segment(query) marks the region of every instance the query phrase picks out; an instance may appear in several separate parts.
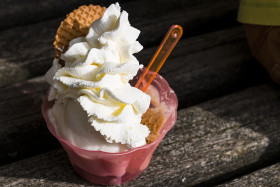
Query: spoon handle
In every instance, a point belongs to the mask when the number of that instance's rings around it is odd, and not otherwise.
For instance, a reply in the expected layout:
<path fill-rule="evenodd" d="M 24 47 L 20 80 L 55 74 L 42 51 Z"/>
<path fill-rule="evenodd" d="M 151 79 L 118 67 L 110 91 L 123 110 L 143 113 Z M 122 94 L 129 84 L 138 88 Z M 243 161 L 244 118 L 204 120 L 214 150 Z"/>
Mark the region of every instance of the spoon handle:
<path fill-rule="evenodd" d="M 179 25 L 172 25 L 165 36 L 157 50 L 150 61 L 144 72 L 134 87 L 138 88 L 144 92 L 146 91 L 148 87 L 151 83 L 160 69 L 179 40 L 181 38 L 183 31 L 182 27 Z M 143 80 L 147 80 L 147 84 L 143 85 L 141 85 L 141 84 Z M 146 75 L 149 70 L 153 72 L 152 74 Z"/>

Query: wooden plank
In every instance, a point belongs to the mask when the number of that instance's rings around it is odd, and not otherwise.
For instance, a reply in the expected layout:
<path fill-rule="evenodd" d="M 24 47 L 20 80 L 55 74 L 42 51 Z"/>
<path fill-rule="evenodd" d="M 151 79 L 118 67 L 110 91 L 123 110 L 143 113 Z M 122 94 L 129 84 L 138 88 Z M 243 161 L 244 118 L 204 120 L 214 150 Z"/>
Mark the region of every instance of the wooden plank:
<path fill-rule="evenodd" d="M 77 186 L 90 185 L 89 183 L 81 179 L 74 171 L 71 167 L 65 152 L 61 149 L 59 149 L 37 157 L 34 157 L 35 160 L 41 162 L 34 168 L 32 161 L 30 163 L 30 159 L 28 159 L 11 164 L 6 167 L 5 166 L 1 168 L 0 182 L 1 186 L 10 186 L 8 187 L 17 186 L 47 186 L 51 185 L 52 186 L 63 186 L 72 187 Z M 48 174 L 41 171 L 51 171 L 53 167 L 57 168 L 59 172 L 64 174 L 59 176 L 58 173 L 53 172 Z M 24 168 L 30 168 L 25 171 L 21 170 L 15 172 L 14 168 L 20 166 Z M 49 180 L 52 181 L 50 184 Z"/>
<path fill-rule="evenodd" d="M 64 16 L 70 12 L 74 9 L 82 5 L 87 5 L 93 3 L 98 4 L 102 6 L 108 6 L 111 2 L 99 0 L 82 0 L 84 1 L 74 0 L 70 1 L 66 0 L 62 0 L 58 1 L 54 0 L 46 0 L 42 1 L 30 0 L 12 0 L 14 1 L 6 0 L 0 0 L 0 21 L 1 23 L 0 30 L 5 29 L 12 27 L 38 22 L 48 19 Z M 122 2 L 124 0 L 119 0 Z"/>
<path fill-rule="evenodd" d="M 41 102 L 46 91 L 49 86 L 46 82 L 45 83 L 44 77 L 39 77 L 21 84 L 18 84 L 10 86 L 6 88 L 1 89 L 1 93 L 3 93 L 0 98 L 2 99 L 0 103 L 1 107 L 0 108 L 0 113 L 2 118 L 0 120 L 1 123 L 5 123 L 9 121 L 10 120 L 17 119 L 15 120 L 20 119 L 24 117 L 32 115 L 36 115 L 40 113 L 40 108 Z"/>
<path fill-rule="evenodd" d="M 239 187 L 258 186 L 272 186 L 270 187 L 276 186 L 280 186 L 280 163 L 273 165 L 268 167 L 249 174 L 245 176 L 239 178 L 227 183 L 218 186 L 221 187 L 235 187 L 233 186 Z"/>
<path fill-rule="evenodd" d="M 182 40 L 178 47 L 173 51 L 172 55 L 163 68 L 161 73 L 166 77 L 170 84 L 174 88 L 179 100 L 179 108 L 183 108 L 206 100 L 262 82 L 261 78 L 264 78 L 264 72 L 260 70 L 259 66 L 255 63 L 248 61 L 251 58 L 245 43 L 242 29 L 239 27 L 225 30 Z M 0 154 L 0 164 L 11 162 L 35 154 L 57 147 L 57 144 L 49 143 L 50 135 L 47 131 L 44 121 L 40 114 L 41 101 L 45 93 L 48 86 L 43 77 L 40 77 L 20 84 L 16 84 L 0 89 L 0 149 L 6 150 L 5 154 Z M 143 61 L 154 52 L 154 47 L 146 50 L 139 60 Z M 36 148 L 39 141 L 46 147 L 40 149 Z"/>
<path fill-rule="evenodd" d="M 279 125 L 280 121 L 280 110 L 279 106 L 280 102 L 280 88 L 274 86 L 264 85 L 256 87 L 250 88 L 243 91 L 212 100 L 186 109 L 178 111 L 178 119 L 174 127 L 167 135 L 161 143 L 156 151 L 148 168 L 140 177 L 122 186 L 174 186 L 206 184 L 209 180 L 215 183 L 212 179 L 219 180 L 220 177 L 226 180 L 231 178 L 237 175 L 236 171 L 245 170 L 249 170 L 252 165 L 260 165 L 268 160 L 279 158 L 280 152 L 280 139 L 279 135 L 280 131 Z M 43 184 L 46 186 L 51 186 L 55 185 L 62 186 L 89 185 L 83 179 L 76 176 L 71 169 L 65 153 L 61 150 L 56 150 L 48 153 L 0 167 L 0 184 L 9 186 L 24 185 L 32 185 L 37 186 Z"/>
<path fill-rule="evenodd" d="M 217 31 L 201 34 L 197 36 L 193 36 L 186 39 L 184 39 L 180 40 L 172 52 L 168 59 L 172 58 L 176 58 L 182 56 L 186 56 L 190 54 L 196 53 L 207 50 L 211 48 L 220 46 L 228 43 L 245 41 L 246 39 L 243 27 L 243 26 L 238 25 L 240 26 L 236 26 L 225 29 L 222 29 Z M 138 58 L 138 59 L 141 64 L 147 65 L 152 56 L 155 52 L 158 46 L 154 46 L 154 47 L 145 48 L 140 52 L 134 55 Z M 247 49 L 245 52 L 247 53 Z"/>
<path fill-rule="evenodd" d="M 0 48 L 2 49 L 0 52 L 0 86 L 3 86 L 28 79 L 37 76 L 44 74 L 50 67 L 52 63 L 54 52 L 52 44 L 55 33 L 60 23 L 63 18 L 59 18 L 53 20 L 42 22 L 35 24 L 13 28 L 0 32 Z M 182 7 L 182 9 L 174 12 L 171 10 L 165 14 L 162 13 L 156 16 L 153 14 L 148 14 L 144 11 L 132 11 L 131 20 L 132 25 L 141 30 L 142 32 L 139 38 L 140 42 L 146 47 L 148 47 L 159 44 L 164 35 L 167 31 L 170 25 L 175 24 L 181 24 L 184 28 L 184 37 L 196 35 L 223 28 L 236 23 L 235 18 L 237 4 L 237 0 L 231 0 L 226 2 L 222 0 L 217 0 L 216 4 L 209 1 L 203 1 L 203 3 Z M 131 8 L 140 7 L 143 3 L 138 2 L 132 3 Z"/>
<path fill-rule="evenodd" d="M 105 1 L 99 0 L 82 0 L 84 1 L 74 0 L 70 1 L 64 0 L 57 1 L 53 0 L 38 1 L 32 0 L 2 0 L 0 3 L 0 19 L 1 23 L 0 30 L 5 29 L 12 27 L 38 22 L 59 17 L 63 17 L 74 9 L 82 5 L 94 4 L 108 7 L 111 3 L 119 2 L 122 8 L 128 11 L 133 16 L 140 15 L 144 20 L 146 17 L 157 16 L 161 14 L 165 14 L 171 11 L 181 10 L 188 6 L 196 6 L 204 4 L 207 1 L 203 0 L 188 0 L 184 1 L 180 0 L 161 0 L 151 1 L 147 0 L 135 1 L 137 0 L 126 2 L 128 1 L 122 0 Z M 228 3 L 231 3 L 236 9 L 237 7 L 238 0 L 232 0 Z M 139 9 L 140 6 L 142 11 L 134 11 Z"/>
<path fill-rule="evenodd" d="M 182 108 L 196 104 L 212 98 L 230 93 L 246 88 L 246 87 L 258 84 L 268 81 L 268 76 L 261 67 L 251 56 L 249 50 L 245 41 L 234 41 L 208 49 L 207 50 L 195 53 L 191 53 L 185 56 L 184 55 L 169 59 L 161 70 L 160 74 L 164 76 L 176 93 L 179 100 L 179 108 Z"/>
<path fill-rule="evenodd" d="M 17 84 L 1 89 L 0 104 L 0 117 L 1 115 L 0 124 L 0 142 L 1 153 L 0 156 L 0 165 L 6 164 L 20 159 L 38 154 L 54 148 L 59 145 L 49 132 L 40 111 L 41 107 L 41 103 L 45 93 L 49 85 L 45 82 L 44 77 L 39 77 L 21 84 Z"/>

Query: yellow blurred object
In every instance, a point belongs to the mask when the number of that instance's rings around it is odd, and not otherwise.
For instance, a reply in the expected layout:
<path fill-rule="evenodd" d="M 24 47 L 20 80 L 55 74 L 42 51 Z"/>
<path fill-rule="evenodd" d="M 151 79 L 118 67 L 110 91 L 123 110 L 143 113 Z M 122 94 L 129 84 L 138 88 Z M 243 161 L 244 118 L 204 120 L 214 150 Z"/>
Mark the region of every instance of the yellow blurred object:
<path fill-rule="evenodd" d="M 269 73 L 271 77 L 275 82 L 280 83 L 280 26 L 267 26 L 248 24 L 244 24 L 245 29 L 249 45 L 251 49 L 252 53 L 253 56 L 264 66 Z"/>
<path fill-rule="evenodd" d="M 238 21 L 244 24 L 245 29 L 249 45 L 253 55 L 266 69 L 269 73 L 271 77 L 275 82 L 280 83 L 280 0 L 240 0 L 240 3 L 238 15 Z"/>
<path fill-rule="evenodd" d="M 271 26 L 279 26 L 280 24 L 280 0 L 240 0 L 240 3 L 238 15 L 238 21 L 242 23 Z"/>

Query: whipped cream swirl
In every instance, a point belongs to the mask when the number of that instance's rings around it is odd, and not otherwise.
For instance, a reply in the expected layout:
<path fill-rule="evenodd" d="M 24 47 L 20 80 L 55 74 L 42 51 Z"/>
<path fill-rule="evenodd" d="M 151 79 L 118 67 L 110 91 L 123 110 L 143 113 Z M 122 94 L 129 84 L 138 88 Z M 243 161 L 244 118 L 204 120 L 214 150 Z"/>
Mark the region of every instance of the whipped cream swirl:
<path fill-rule="evenodd" d="M 65 53 L 61 55 L 61 59 L 65 61 L 65 66 L 63 67 L 58 63 L 58 59 L 54 59 L 52 68 L 46 74 L 46 80 L 51 86 L 48 97 L 49 101 L 55 100 L 55 104 L 67 104 L 69 100 L 77 102 L 86 113 L 90 125 L 105 138 L 107 142 L 124 144 L 129 148 L 141 146 L 146 144 L 145 138 L 149 135 L 149 130 L 147 126 L 141 124 L 141 115 L 148 109 L 150 102 L 150 96 L 132 86 L 127 82 L 134 77 L 139 69 L 143 67 L 133 55 L 143 49 L 141 44 L 137 41 L 140 31 L 130 25 L 128 18 L 128 13 L 120 10 L 120 5 L 117 3 L 108 7 L 104 13 L 103 17 L 93 22 L 86 37 L 77 38 L 71 41 L 68 49 Z M 75 144 L 74 139 L 71 143 Z"/>

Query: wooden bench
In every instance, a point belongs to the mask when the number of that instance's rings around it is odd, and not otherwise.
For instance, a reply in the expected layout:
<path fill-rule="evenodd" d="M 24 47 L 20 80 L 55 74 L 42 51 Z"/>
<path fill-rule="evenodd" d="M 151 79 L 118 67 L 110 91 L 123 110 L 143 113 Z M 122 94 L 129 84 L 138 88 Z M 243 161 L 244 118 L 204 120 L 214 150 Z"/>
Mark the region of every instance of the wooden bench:
<path fill-rule="evenodd" d="M 279 174 L 280 169 L 280 165 L 279 163 L 268 167 L 249 174 L 240 178 L 234 180 L 228 183 L 223 184 L 218 186 L 238 186 L 242 187 L 249 186 L 279 186 L 280 182 L 279 184 L 280 179 Z"/>
<path fill-rule="evenodd" d="M 174 127 L 167 135 L 156 150 L 149 166 L 140 177 L 122 186 L 177 186 L 210 185 L 233 186 L 268 185 L 275 186 L 280 185 L 280 174 L 279 170 L 280 154 L 280 87 L 272 82 L 266 72 L 251 55 L 242 26 L 236 22 L 238 0 L 218 0 L 214 3 L 206 0 L 143 0 L 125 1 L 121 0 L 121 5 L 128 13 L 132 25 L 141 30 L 139 40 L 145 49 L 136 56 L 146 66 L 170 25 L 179 23 L 184 29 L 184 35 L 160 72 L 168 81 L 177 94 L 179 101 L 178 119 Z M 0 147 L 0 186 L 63 186 L 92 185 L 73 172 L 66 154 L 56 140 L 47 129 L 41 114 L 41 103 L 49 86 L 43 76 L 52 64 L 54 53 L 52 44 L 56 29 L 67 13 L 82 4 L 96 3 L 107 6 L 113 2 L 101 1 L 61 1 L 47 0 L 39 3 L 25 0 L 11 2 L 5 0 L 0 2 L 0 19 L 3 23 L 0 27 Z"/>

